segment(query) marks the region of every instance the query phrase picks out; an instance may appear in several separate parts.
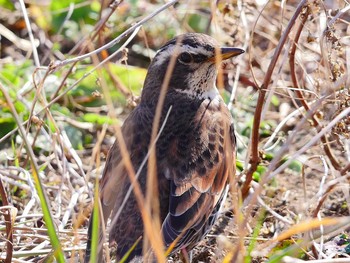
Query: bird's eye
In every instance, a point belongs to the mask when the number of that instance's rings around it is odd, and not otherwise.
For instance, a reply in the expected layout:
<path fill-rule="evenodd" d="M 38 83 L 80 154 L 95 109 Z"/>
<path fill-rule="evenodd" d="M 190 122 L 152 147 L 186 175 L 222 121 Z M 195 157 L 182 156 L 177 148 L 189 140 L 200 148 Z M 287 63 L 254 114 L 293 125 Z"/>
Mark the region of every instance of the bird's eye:
<path fill-rule="evenodd" d="M 187 64 L 191 63 L 193 60 L 192 55 L 188 52 L 184 52 L 180 54 L 179 59 L 180 62 Z"/>

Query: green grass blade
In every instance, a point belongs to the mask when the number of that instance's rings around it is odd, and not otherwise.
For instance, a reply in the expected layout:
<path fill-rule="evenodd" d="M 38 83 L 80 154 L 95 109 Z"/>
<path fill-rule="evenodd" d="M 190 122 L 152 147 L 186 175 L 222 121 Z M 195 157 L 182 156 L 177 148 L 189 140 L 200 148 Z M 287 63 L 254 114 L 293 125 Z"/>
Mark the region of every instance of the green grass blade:
<path fill-rule="evenodd" d="M 142 237 L 139 237 L 135 242 L 133 245 L 127 252 L 119 262 L 120 263 L 122 263 L 126 262 L 126 261 L 129 257 L 131 253 L 136 247 L 141 240 Z"/>
<path fill-rule="evenodd" d="M 92 224 L 92 229 L 91 246 L 90 263 L 96 263 L 97 261 L 98 246 L 99 236 L 99 220 L 100 222 L 99 213 L 99 190 L 98 179 L 96 179 L 96 181 L 94 193 L 94 205 L 92 215 L 93 213 Z"/>
<path fill-rule="evenodd" d="M 33 178 L 35 183 L 35 187 L 38 195 L 43 213 L 43 217 L 45 222 L 50 240 L 53 250 L 53 254 L 58 262 L 60 263 L 64 263 L 65 261 L 64 255 L 62 249 L 60 242 L 56 233 L 56 231 L 52 218 L 48 203 L 39 177 L 37 173 L 37 169 L 35 169 L 33 164 L 32 163 Z"/>
<path fill-rule="evenodd" d="M 244 263 L 250 263 L 252 260 L 251 256 L 251 252 L 253 251 L 255 246 L 257 242 L 257 239 L 260 233 L 260 230 L 264 221 L 266 213 L 265 209 L 263 209 L 258 220 L 255 229 L 254 227 L 253 235 L 252 239 L 247 250 L 247 254 L 244 259 Z"/>

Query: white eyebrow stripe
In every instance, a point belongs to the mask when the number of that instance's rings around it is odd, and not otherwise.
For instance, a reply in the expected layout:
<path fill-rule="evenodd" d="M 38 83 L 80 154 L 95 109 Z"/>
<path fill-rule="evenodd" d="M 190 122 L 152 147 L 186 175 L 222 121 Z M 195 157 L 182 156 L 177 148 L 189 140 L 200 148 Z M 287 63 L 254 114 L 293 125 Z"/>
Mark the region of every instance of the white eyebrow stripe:
<path fill-rule="evenodd" d="M 162 65 L 166 60 L 168 58 L 174 55 L 174 51 L 176 50 L 176 45 L 171 45 L 157 52 L 154 63 L 155 67 L 156 66 Z M 210 56 L 214 53 L 208 50 L 203 47 L 199 46 L 195 47 L 188 45 L 182 45 L 178 48 L 178 52 L 181 53 L 186 51 L 191 53 L 200 54 L 204 55 L 209 57 Z"/>

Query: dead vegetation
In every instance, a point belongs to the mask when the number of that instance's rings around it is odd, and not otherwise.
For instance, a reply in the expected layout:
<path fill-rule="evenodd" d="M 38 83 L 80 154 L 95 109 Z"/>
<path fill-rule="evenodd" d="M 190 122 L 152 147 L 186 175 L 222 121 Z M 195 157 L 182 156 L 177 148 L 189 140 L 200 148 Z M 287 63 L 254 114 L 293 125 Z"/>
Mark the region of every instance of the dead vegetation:
<path fill-rule="evenodd" d="M 12 11 L 0 4 L 1 35 L 0 82 L 0 131 L 0 201 L 0 258 L 6 262 L 42 262 L 56 258 L 56 262 L 81 262 L 85 250 L 87 221 L 92 209 L 94 187 L 103 167 L 104 159 L 122 121 L 136 103 L 145 71 L 131 66 L 147 66 L 151 54 L 174 34 L 191 31 L 199 31 L 210 34 L 226 45 L 246 48 L 245 56 L 223 65 L 224 83 L 218 83 L 235 119 L 238 142 L 237 184 L 233 185 L 231 195 L 216 228 L 195 250 L 193 262 L 297 262 L 304 260 L 315 262 L 332 262 L 332 258 L 349 257 L 348 238 L 349 212 L 350 138 L 349 39 L 350 5 L 345 1 L 249 1 L 185 2 L 164 4 L 139 0 L 135 5 L 126 1 L 101 2 L 100 9 L 89 6 L 97 3 L 85 2 L 56 9 L 29 3 L 25 7 L 17 3 Z M 96 15 L 95 22 L 88 19 L 75 20 L 74 15 L 88 8 L 90 15 Z M 42 22 L 46 12 L 51 12 L 52 24 Z M 26 24 L 26 15 L 32 23 Z"/>

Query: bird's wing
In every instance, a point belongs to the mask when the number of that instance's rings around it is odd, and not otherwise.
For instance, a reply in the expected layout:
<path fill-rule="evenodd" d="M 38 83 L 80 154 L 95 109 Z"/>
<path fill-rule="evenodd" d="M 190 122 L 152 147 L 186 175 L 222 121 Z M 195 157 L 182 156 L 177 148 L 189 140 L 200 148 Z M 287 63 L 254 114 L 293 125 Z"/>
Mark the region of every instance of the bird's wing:
<path fill-rule="evenodd" d="M 188 246 L 194 242 L 199 242 L 192 239 L 199 239 L 209 230 L 206 226 L 213 216 L 219 209 L 229 177 L 234 173 L 235 165 L 235 139 L 230 114 L 222 102 L 220 105 L 210 105 L 203 103 L 200 108 L 194 120 L 193 127 L 197 127 L 191 133 L 174 140 L 169 148 L 169 175 L 170 183 L 169 212 L 162 225 L 162 230 L 165 243 L 168 246 L 175 241 L 175 250 Z M 212 225 L 213 221 L 208 224 Z"/>
<path fill-rule="evenodd" d="M 100 235 L 100 239 L 98 251 L 98 262 L 102 262 L 102 244 L 104 241 L 104 235 L 103 233 L 107 223 L 107 221 L 110 216 L 112 211 L 115 213 L 115 209 L 120 207 L 124 199 L 126 190 L 130 186 L 130 181 L 127 173 L 125 167 L 118 141 L 117 139 L 111 148 L 110 148 L 106 162 L 106 165 L 103 171 L 99 189 L 100 213 L 100 226 L 99 231 Z M 143 147 L 147 150 L 148 145 L 147 142 L 135 144 L 135 140 L 139 139 L 142 130 L 137 127 L 140 123 L 140 111 L 137 107 L 128 117 L 124 122 L 122 129 L 122 134 L 130 159 L 134 159 L 138 156 L 134 156 L 130 153 L 140 153 L 141 151 L 133 148 Z M 88 236 L 87 254 L 85 262 L 88 262 L 90 250 L 91 240 L 92 217 L 91 215 Z"/>
<path fill-rule="evenodd" d="M 119 143 L 117 139 L 109 151 L 105 166 L 100 183 L 100 198 L 101 206 L 105 223 L 110 215 L 111 211 L 116 207 L 120 207 L 120 205 L 123 200 L 125 191 L 124 192 L 124 188 L 129 185 L 129 178 L 127 174 L 119 145 Z M 138 117 L 139 119 L 138 111 L 136 110 L 129 115 L 129 116 L 125 121 L 122 127 L 122 133 L 123 137 L 130 159 L 131 159 L 132 146 L 134 138 L 135 123 L 136 125 Z"/>

